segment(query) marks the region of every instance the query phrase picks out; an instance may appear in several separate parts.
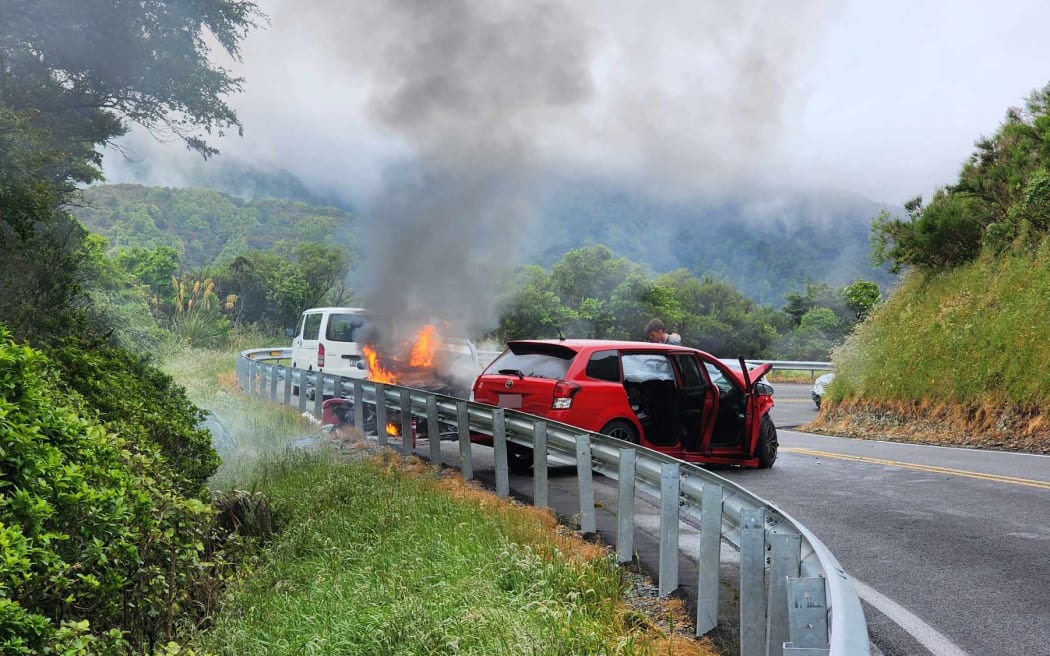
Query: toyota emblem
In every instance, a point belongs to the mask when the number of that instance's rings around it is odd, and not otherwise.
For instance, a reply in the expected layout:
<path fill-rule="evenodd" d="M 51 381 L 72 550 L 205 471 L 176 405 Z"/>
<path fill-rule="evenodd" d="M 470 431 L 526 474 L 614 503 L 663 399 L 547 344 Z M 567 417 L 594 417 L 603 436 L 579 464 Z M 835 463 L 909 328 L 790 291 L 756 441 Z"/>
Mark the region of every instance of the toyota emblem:
<path fill-rule="evenodd" d="M 513 387 L 515 381 L 511 380 L 507 380 L 505 383 L 505 388 L 509 389 Z"/>

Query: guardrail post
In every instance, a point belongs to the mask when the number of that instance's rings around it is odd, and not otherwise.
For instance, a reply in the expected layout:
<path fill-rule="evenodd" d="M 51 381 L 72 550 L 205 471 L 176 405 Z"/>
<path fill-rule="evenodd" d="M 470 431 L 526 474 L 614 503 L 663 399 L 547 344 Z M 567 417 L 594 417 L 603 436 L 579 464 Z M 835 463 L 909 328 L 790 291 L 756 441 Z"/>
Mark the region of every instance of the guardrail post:
<path fill-rule="evenodd" d="M 829 653 L 825 581 L 823 577 L 787 578 L 789 629 L 791 641 L 783 645 L 783 656 L 827 656 Z"/>
<path fill-rule="evenodd" d="M 286 408 L 291 405 L 291 368 L 282 364 L 279 368 L 283 378 L 283 404 Z"/>
<path fill-rule="evenodd" d="M 704 635 L 717 626 L 720 588 L 720 575 L 721 531 L 723 508 L 723 491 L 722 486 L 705 481 L 702 492 L 701 523 L 696 630 L 697 637 Z"/>
<path fill-rule="evenodd" d="M 543 421 L 535 421 L 533 428 L 533 502 L 536 507 L 549 507 L 549 495 L 547 461 L 547 423 Z"/>
<path fill-rule="evenodd" d="M 270 364 L 269 368 L 270 380 L 269 378 L 270 386 L 270 402 L 276 403 L 277 399 L 277 382 L 278 384 L 277 368 L 277 364 Z"/>
<path fill-rule="evenodd" d="M 248 384 L 246 390 L 249 398 L 255 398 L 256 394 L 255 385 L 255 379 L 257 363 L 254 359 L 249 361 L 248 366 Z"/>
<path fill-rule="evenodd" d="M 767 612 L 768 619 L 766 656 L 782 656 L 784 643 L 790 640 L 789 630 L 787 578 L 798 578 L 800 571 L 801 545 L 801 536 L 796 534 L 785 534 L 771 533 L 769 537 L 772 554 L 768 595 Z"/>
<path fill-rule="evenodd" d="M 321 372 L 318 372 L 315 378 L 314 397 L 314 408 L 313 413 L 316 419 L 321 420 L 323 415 L 322 406 L 324 399 L 324 393 L 325 381 L 329 376 Z"/>
<path fill-rule="evenodd" d="M 472 463 L 472 454 L 469 424 L 469 407 L 466 401 L 457 401 L 457 424 L 458 430 L 461 472 L 464 480 L 472 480 L 474 477 Z"/>
<path fill-rule="evenodd" d="M 590 439 L 588 435 L 579 435 L 576 439 L 577 473 L 579 488 L 580 514 L 580 529 L 585 536 L 596 533 L 595 494 L 593 485 L 591 452 Z"/>
<path fill-rule="evenodd" d="M 634 507 L 636 487 L 635 478 L 637 454 L 635 448 L 621 448 L 619 452 L 618 473 L 617 541 L 617 555 L 619 564 L 632 561 L 634 557 L 633 541 L 634 531 Z"/>
<path fill-rule="evenodd" d="M 353 411 L 354 415 L 354 425 L 363 435 L 365 430 L 364 419 L 363 383 L 359 380 L 353 380 L 353 399 L 354 407 Z"/>
<path fill-rule="evenodd" d="M 741 509 L 740 517 L 740 656 L 761 656 L 765 653 L 767 624 L 766 617 L 765 572 L 765 513 L 763 509 Z"/>
<path fill-rule="evenodd" d="M 415 433 L 413 429 L 413 419 L 411 405 L 411 393 L 409 389 L 401 387 L 400 392 L 401 433 L 402 443 L 402 453 L 405 457 L 412 455 L 414 448 Z"/>
<path fill-rule="evenodd" d="M 246 391 L 246 379 L 245 370 L 247 363 L 247 359 L 243 357 L 238 357 L 236 363 L 235 369 L 239 387 L 242 391 Z"/>
<path fill-rule="evenodd" d="M 661 467 L 661 504 L 659 574 L 659 596 L 665 597 L 678 588 L 678 557 L 679 535 L 680 469 L 678 465 L 673 463 L 663 463 Z"/>
<path fill-rule="evenodd" d="M 304 370 L 298 369 L 294 371 L 298 372 L 298 409 L 300 414 L 304 414 L 306 410 L 307 395 L 306 394 L 306 384 L 307 372 Z"/>
<path fill-rule="evenodd" d="M 385 447 L 388 443 L 387 429 L 388 419 L 386 401 L 385 385 L 381 383 L 375 383 L 375 390 L 376 398 L 375 402 L 376 418 L 376 427 L 378 444 Z"/>
<path fill-rule="evenodd" d="M 506 437 L 505 410 L 501 408 L 497 408 L 492 411 L 492 423 L 495 464 L 496 494 L 500 497 L 509 497 L 509 478 L 508 457 Z"/>
<path fill-rule="evenodd" d="M 428 394 L 426 399 L 427 428 L 430 445 L 431 462 L 436 466 L 440 466 L 441 462 L 440 441 L 440 426 L 438 422 L 437 400 L 436 396 L 432 394 Z"/>

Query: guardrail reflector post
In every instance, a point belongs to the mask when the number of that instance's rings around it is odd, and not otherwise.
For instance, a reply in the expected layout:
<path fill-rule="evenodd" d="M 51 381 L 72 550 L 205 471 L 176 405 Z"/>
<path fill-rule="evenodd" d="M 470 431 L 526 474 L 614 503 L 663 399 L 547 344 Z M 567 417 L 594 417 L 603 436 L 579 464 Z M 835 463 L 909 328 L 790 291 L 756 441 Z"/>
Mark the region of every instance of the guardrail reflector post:
<path fill-rule="evenodd" d="M 283 376 L 283 404 L 286 408 L 291 405 L 291 368 L 282 364 L 279 368 Z"/>
<path fill-rule="evenodd" d="M 495 466 L 496 494 L 500 497 L 509 497 L 509 480 L 508 453 L 506 435 L 505 410 L 501 408 L 497 408 L 492 411 L 492 423 Z"/>
<path fill-rule="evenodd" d="M 771 533 L 769 537 L 772 554 L 768 595 L 767 613 L 768 619 L 766 656 L 781 656 L 784 643 L 789 640 L 789 626 L 787 582 L 788 578 L 798 578 L 800 571 L 801 545 L 801 536 L 796 534 L 783 534 Z"/>
<path fill-rule="evenodd" d="M 549 496 L 547 462 L 547 422 L 536 420 L 533 426 L 533 502 L 536 507 L 549 507 Z"/>
<path fill-rule="evenodd" d="M 472 480 L 474 477 L 473 472 L 471 443 L 469 427 L 469 407 L 466 401 L 457 401 L 457 419 L 460 455 L 460 466 L 462 475 L 464 480 Z"/>
<path fill-rule="evenodd" d="M 427 429 L 430 448 L 431 461 L 433 465 L 440 466 L 441 462 L 440 441 L 440 426 L 438 422 L 437 400 L 436 396 L 432 394 L 428 394 L 426 398 Z"/>
<path fill-rule="evenodd" d="M 765 566 L 766 562 L 765 541 L 765 513 L 763 509 L 741 509 L 740 517 L 740 656 L 761 656 L 765 655 L 767 621 L 766 614 Z"/>
<path fill-rule="evenodd" d="M 635 478 L 637 451 L 633 448 L 620 448 L 619 452 L 618 475 L 617 542 L 617 555 L 619 564 L 632 561 L 634 556 L 633 541 L 634 527 Z"/>
<path fill-rule="evenodd" d="M 673 463 L 663 463 L 661 467 L 661 504 L 659 574 L 659 596 L 665 597 L 678 588 L 679 507 L 680 495 L 680 466 Z"/>
<path fill-rule="evenodd" d="M 316 419 L 320 421 L 323 413 L 322 406 L 324 399 L 325 380 L 330 377 L 326 374 L 319 372 L 318 373 L 315 378 L 314 397 L 314 406 L 313 413 Z"/>
<path fill-rule="evenodd" d="M 585 535 L 596 534 L 595 494 L 593 485 L 590 439 L 588 435 L 578 435 L 576 439 L 577 473 L 579 488 L 580 514 L 580 530 Z"/>
<path fill-rule="evenodd" d="M 696 633 L 698 637 L 707 633 L 718 625 L 720 578 L 721 531 L 723 508 L 723 487 L 706 481 L 703 486 L 702 501 L 697 610 Z"/>
<path fill-rule="evenodd" d="M 270 386 L 270 402 L 276 403 L 277 399 L 277 390 L 278 378 L 277 374 L 278 368 L 276 364 L 269 364 Z"/>
<path fill-rule="evenodd" d="M 375 383 L 375 406 L 377 422 L 376 427 L 378 443 L 382 446 L 388 446 L 388 438 L 387 431 L 388 419 L 386 401 L 385 385 L 381 383 Z"/>
<path fill-rule="evenodd" d="M 411 402 L 411 391 L 405 387 L 400 390 L 401 435 L 402 441 L 402 453 L 405 457 L 412 455 L 414 445 L 413 443 L 414 437 Z"/>
<path fill-rule="evenodd" d="M 783 656 L 827 656 L 829 652 L 825 581 L 823 577 L 787 578 L 788 609 L 790 642 L 783 644 Z"/>
<path fill-rule="evenodd" d="M 354 425 L 363 435 L 365 430 L 364 421 L 364 396 L 363 383 L 359 380 L 354 380 L 352 393 L 354 406 Z"/>

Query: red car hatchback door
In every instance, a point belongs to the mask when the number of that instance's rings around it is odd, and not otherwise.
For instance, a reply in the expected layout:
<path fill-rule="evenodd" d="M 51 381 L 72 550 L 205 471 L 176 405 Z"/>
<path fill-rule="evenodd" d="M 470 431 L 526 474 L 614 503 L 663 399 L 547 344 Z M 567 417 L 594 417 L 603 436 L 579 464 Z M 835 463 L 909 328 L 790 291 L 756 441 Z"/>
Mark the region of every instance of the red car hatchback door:
<path fill-rule="evenodd" d="M 556 398 L 570 400 L 580 386 L 563 381 L 577 353 L 572 349 L 558 344 L 527 342 L 510 342 L 507 350 L 494 361 L 477 380 L 474 387 L 475 400 L 540 416 L 547 416 L 556 404 Z"/>

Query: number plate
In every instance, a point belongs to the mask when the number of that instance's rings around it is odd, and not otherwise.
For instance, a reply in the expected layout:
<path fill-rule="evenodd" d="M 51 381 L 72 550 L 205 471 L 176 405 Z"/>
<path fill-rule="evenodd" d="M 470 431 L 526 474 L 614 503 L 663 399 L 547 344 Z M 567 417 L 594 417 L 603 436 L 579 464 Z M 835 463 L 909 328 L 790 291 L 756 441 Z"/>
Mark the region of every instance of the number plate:
<path fill-rule="evenodd" d="M 500 394 L 498 400 L 498 407 L 513 409 L 519 409 L 522 405 L 522 394 Z"/>

